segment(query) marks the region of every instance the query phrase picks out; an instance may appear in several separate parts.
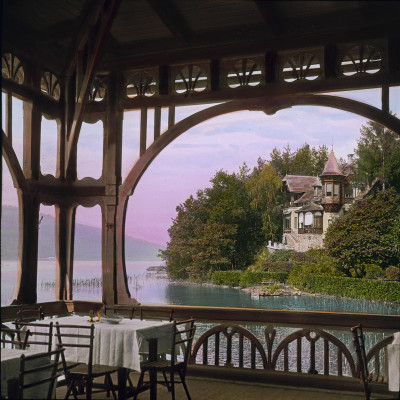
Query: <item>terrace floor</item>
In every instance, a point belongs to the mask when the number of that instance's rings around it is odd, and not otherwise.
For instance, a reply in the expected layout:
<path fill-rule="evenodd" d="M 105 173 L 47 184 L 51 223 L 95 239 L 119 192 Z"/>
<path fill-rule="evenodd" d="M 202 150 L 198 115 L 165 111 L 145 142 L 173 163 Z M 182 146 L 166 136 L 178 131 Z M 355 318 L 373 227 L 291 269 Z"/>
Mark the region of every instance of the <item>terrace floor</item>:
<path fill-rule="evenodd" d="M 331 391 L 329 392 L 318 389 L 291 387 L 254 383 L 237 382 L 218 379 L 213 379 L 188 376 L 187 383 L 192 399 L 193 400 L 300 400 L 364 400 L 364 392 L 355 393 L 353 392 Z M 171 395 L 164 386 L 158 385 L 158 400 L 171 400 Z M 176 387 L 176 400 L 186 400 L 186 396 L 182 387 L 179 383 Z M 112 395 L 108 398 L 105 393 L 93 393 L 93 399 L 106 399 L 112 399 Z M 57 398 L 63 398 L 65 394 L 65 386 L 57 389 Z M 149 391 L 145 391 L 138 396 L 138 400 L 149 399 Z M 131 373 L 131 378 L 134 385 L 138 381 L 139 373 Z M 379 395 L 379 399 L 396 399 L 396 395 Z M 80 395 L 78 399 L 84 399 L 86 395 Z M 113 379 L 115 385 L 117 381 L 116 375 Z M 70 398 L 74 398 L 71 394 Z"/>

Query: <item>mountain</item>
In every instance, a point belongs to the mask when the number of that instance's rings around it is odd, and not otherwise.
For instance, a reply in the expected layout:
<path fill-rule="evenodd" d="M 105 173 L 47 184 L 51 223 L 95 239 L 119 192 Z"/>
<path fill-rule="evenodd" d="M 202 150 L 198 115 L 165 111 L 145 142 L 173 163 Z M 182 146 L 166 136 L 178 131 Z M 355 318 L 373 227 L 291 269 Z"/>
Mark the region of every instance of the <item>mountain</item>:
<path fill-rule="evenodd" d="M 85 261 L 88 260 L 101 260 L 101 229 L 83 224 L 75 224 L 75 260 Z M 18 207 L 4 206 L 2 208 L 1 233 L 1 260 L 16 260 L 18 256 Z M 163 246 L 134 238 L 129 236 L 125 236 L 125 253 L 126 261 L 152 261 L 161 260 L 157 257 L 158 251 Z M 38 259 L 49 259 L 55 256 L 55 243 L 54 239 L 55 225 L 55 218 L 48 215 L 41 214 L 42 219 L 39 226 L 39 240 Z"/>

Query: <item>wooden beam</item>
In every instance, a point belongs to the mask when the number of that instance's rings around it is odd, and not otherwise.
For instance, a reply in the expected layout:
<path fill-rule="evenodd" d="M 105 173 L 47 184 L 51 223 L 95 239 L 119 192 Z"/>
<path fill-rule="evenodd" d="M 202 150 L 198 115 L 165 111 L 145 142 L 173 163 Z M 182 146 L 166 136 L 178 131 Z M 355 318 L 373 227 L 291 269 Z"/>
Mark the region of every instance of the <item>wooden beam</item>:
<path fill-rule="evenodd" d="M 92 38 L 94 42 L 87 59 L 87 65 L 80 90 L 78 94 L 71 129 L 67 131 L 68 140 L 66 177 L 72 179 L 76 179 L 75 172 L 76 154 L 76 150 L 86 105 L 88 101 L 89 93 L 101 52 L 115 16 L 121 0 L 110 0 L 109 6 L 102 15 L 98 15 L 98 29 L 91 33 L 96 36 Z M 76 50 L 80 49 L 85 41 L 89 41 L 91 29 L 87 26 L 87 31 L 78 41 Z"/>
<path fill-rule="evenodd" d="M 165 0 L 161 1 L 157 0 L 147 0 L 153 10 L 158 16 L 167 28 L 176 39 L 185 45 L 189 45 L 191 41 L 191 34 L 177 8 L 173 4 L 170 0 Z"/>
<path fill-rule="evenodd" d="M 284 30 L 282 22 L 278 16 L 274 4 L 274 2 L 270 1 L 258 0 L 254 0 L 259 12 L 263 18 L 265 22 L 268 31 L 269 31 L 275 35 L 280 35 L 284 33 Z"/>

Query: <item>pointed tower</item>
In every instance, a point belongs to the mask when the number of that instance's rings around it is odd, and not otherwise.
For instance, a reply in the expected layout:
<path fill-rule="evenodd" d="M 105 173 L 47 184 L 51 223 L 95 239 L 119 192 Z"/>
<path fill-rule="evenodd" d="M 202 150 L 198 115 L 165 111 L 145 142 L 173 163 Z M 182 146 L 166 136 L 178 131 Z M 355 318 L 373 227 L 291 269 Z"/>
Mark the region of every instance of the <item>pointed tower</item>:
<path fill-rule="evenodd" d="M 334 153 L 332 149 L 329 155 L 327 162 L 324 168 L 324 170 L 320 176 L 321 181 L 323 190 L 321 204 L 326 212 L 333 213 L 338 213 L 340 210 L 344 202 L 344 190 L 345 176 L 340 170 Z"/>

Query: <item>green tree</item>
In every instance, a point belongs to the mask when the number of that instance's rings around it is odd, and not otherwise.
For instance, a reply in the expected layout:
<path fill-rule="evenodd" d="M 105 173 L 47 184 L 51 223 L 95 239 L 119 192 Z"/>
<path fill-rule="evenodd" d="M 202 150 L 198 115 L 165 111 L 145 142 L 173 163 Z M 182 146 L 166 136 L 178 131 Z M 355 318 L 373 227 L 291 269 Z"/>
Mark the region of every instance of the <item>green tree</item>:
<path fill-rule="evenodd" d="M 281 191 L 282 181 L 270 163 L 269 163 L 264 166 L 262 170 L 255 169 L 253 174 L 246 184 L 246 187 L 251 198 L 251 206 L 260 212 L 262 217 L 262 227 L 266 241 L 270 240 L 275 241 L 280 240 L 282 233 L 282 213 L 280 205 L 284 194 Z"/>
<path fill-rule="evenodd" d="M 367 265 L 376 265 L 384 269 L 391 265 L 398 265 L 400 261 L 400 256 L 394 244 L 398 238 L 398 217 L 400 210 L 400 202 L 399 197 L 394 190 L 388 190 L 384 192 L 379 192 L 375 198 L 368 198 L 354 204 L 347 214 L 343 215 L 334 221 L 328 229 L 325 238 L 325 244 L 329 254 L 337 259 L 340 264 L 338 268 L 348 276 L 363 277 L 366 273 L 365 269 Z"/>
<path fill-rule="evenodd" d="M 165 251 L 161 251 L 161 256 L 166 262 L 169 275 L 176 279 L 188 279 L 196 281 L 206 280 L 215 270 L 244 269 L 253 261 L 254 256 L 263 242 L 261 213 L 250 206 L 251 199 L 246 189 L 246 182 L 249 178 L 248 170 L 244 165 L 238 174 L 230 174 L 219 170 L 211 180 L 212 187 L 197 192 L 197 198 L 189 197 L 184 204 L 177 207 L 177 216 L 169 230 L 170 240 Z"/>
<path fill-rule="evenodd" d="M 356 181 L 362 184 L 369 184 L 377 177 L 382 180 L 383 188 L 389 187 L 393 187 L 400 193 L 400 137 L 393 132 L 385 128 L 377 122 L 370 121 L 360 129 L 361 136 L 357 144 L 355 151 L 356 158 L 355 163 L 355 177 Z"/>
<path fill-rule="evenodd" d="M 324 145 L 317 148 L 311 147 L 306 143 L 301 147 L 292 153 L 289 144 L 282 152 L 276 148 L 270 153 L 271 165 L 282 179 L 286 174 L 297 175 L 305 175 L 314 176 L 318 175 L 322 172 L 328 157 L 328 148 Z"/>

